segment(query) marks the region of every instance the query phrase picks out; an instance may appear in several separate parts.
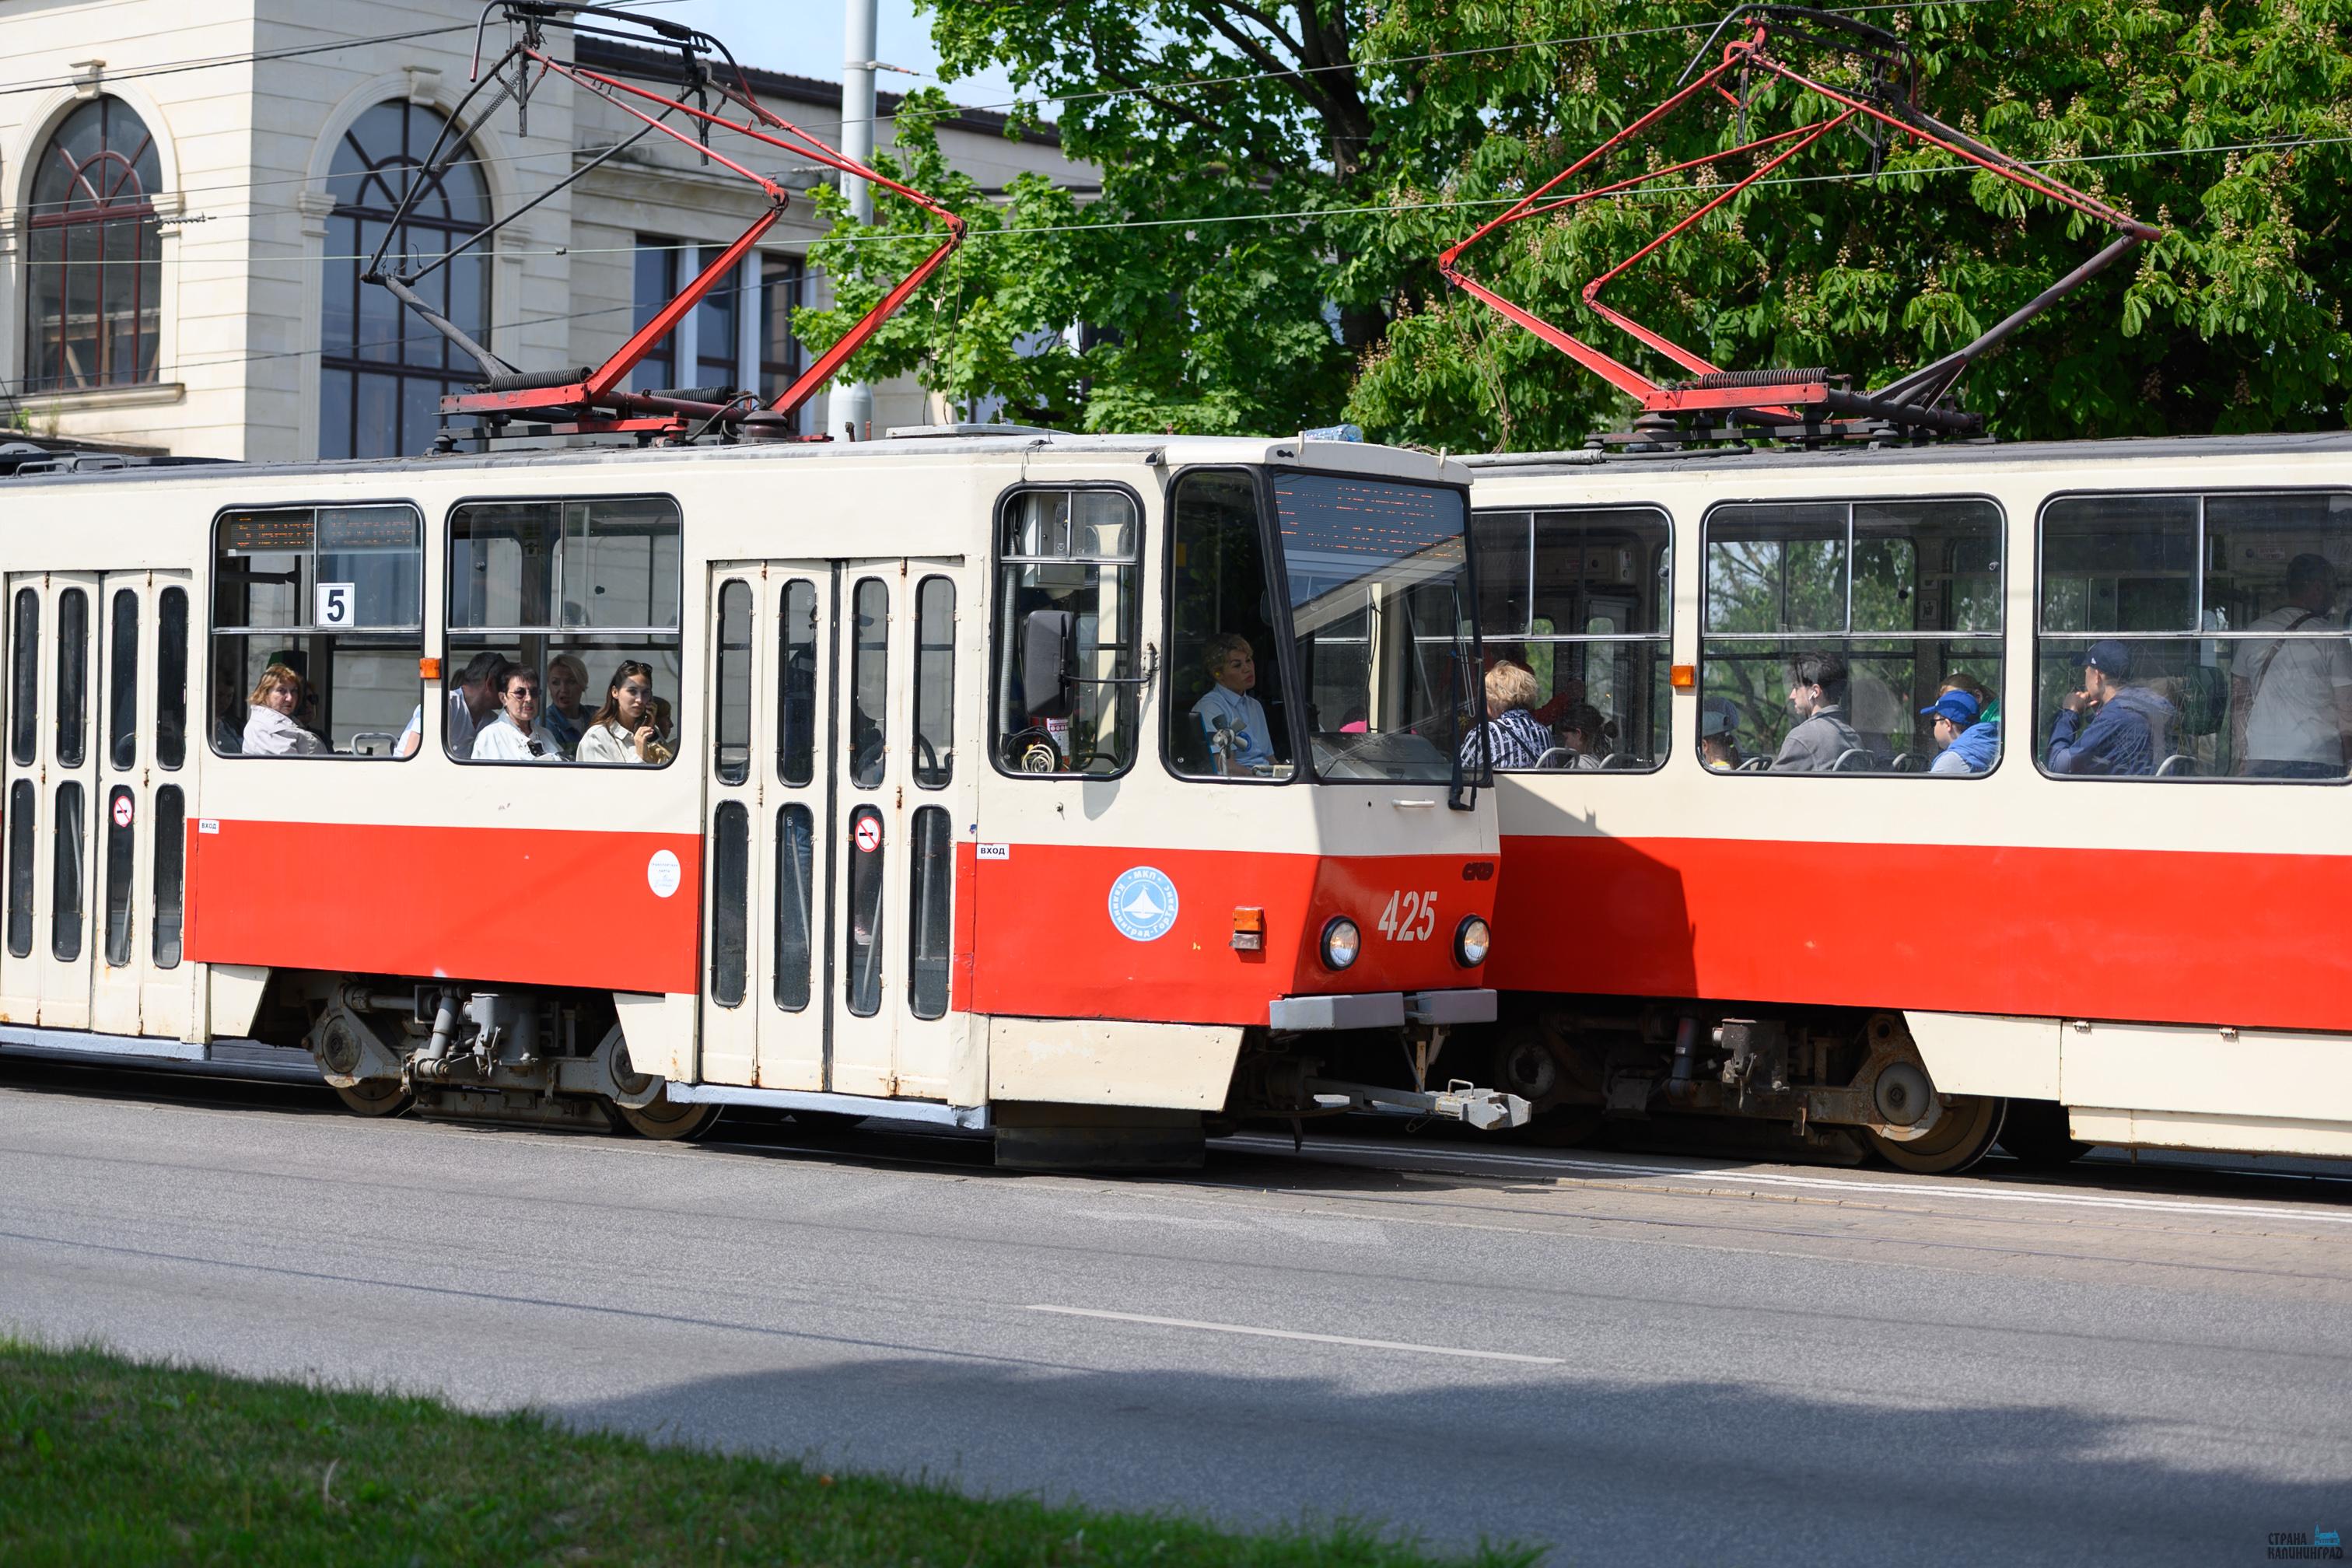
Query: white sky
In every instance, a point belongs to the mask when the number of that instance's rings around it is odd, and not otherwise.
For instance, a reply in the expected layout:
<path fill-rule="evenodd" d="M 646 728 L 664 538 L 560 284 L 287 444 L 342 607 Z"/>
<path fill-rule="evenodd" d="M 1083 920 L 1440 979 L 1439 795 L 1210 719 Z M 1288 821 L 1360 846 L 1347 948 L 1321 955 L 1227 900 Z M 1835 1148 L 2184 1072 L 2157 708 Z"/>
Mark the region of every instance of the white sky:
<path fill-rule="evenodd" d="M 840 80 L 846 0 L 679 0 L 652 8 L 656 15 L 688 23 L 725 42 L 742 64 L 831 81 Z M 877 73 L 877 89 L 902 92 L 922 85 L 942 85 L 952 100 L 969 107 L 1001 107 L 1013 97 L 1013 89 L 1002 76 L 973 77 L 945 84 L 936 76 L 940 58 L 929 39 L 929 16 L 917 17 L 913 0 L 878 0 L 877 58 L 922 74 Z"/>

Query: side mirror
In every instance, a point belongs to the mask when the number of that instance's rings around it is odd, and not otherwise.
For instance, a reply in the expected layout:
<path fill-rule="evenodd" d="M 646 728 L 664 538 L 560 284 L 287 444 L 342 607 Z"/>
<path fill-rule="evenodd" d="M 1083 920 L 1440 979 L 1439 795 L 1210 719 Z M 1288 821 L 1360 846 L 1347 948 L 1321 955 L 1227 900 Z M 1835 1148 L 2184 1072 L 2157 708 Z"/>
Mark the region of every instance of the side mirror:
<path fill-rule="evenodd" d="M 1021 677 L 1023 708 L 1031 718 L 1064 718 L 1069 715 L 1072 689 L 1070 678 L 1076 673 L 1075 616 L 1065 610 L 1036 610 L 1026 615 L 1023 626 Z"/>

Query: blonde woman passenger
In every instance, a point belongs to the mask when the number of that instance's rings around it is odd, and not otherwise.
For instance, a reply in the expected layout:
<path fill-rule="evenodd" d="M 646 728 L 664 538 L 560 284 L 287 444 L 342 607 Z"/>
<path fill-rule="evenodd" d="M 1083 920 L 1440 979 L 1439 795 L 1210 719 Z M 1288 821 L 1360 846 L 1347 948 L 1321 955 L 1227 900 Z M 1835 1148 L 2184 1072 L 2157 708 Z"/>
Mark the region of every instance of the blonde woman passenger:
<path fill-rule="evenodd" d="M 299 725 L 294 717 L 303 699 L 303 679 L 290 666 L 274 662 L 265 668 L 248 698 L 248 711 L 241 741 L 241 752 L 247 755 L 314 755 L 325 753 L 329 748 L 315 733 Z"/>

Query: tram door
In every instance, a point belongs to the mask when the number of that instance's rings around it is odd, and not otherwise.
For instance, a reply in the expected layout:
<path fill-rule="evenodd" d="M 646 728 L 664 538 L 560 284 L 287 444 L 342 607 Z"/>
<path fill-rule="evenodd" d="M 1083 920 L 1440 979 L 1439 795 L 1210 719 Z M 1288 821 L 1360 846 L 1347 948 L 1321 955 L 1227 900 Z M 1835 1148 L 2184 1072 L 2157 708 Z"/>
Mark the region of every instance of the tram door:
<path fill-rule="evenodd" d="M 701 1072 L 705 1080 L 863 1095 L 943 1098 L 953 1028 L 947 1008 L 951 942 L 953 837 L 946 793 L 954 781 L 953 688 L 961 559 L 775 561 L 713 568 L 709 613 L 714 741 L 709 768 L 707 964 Z"/>
<path fill-rule="evenodd" d="M 185 986 L 171 984 L 181 959 L 184 794 L 188 584 L 186 574 L 140 572 L 110 574 L 57 573 L 13 576 L 6 583 L 8 662 L 5 763 L 5 912 L 0 914 L 0 1013 L 10 1022 L 124 1035 L 184 1033 L 188 1016 Z"/>

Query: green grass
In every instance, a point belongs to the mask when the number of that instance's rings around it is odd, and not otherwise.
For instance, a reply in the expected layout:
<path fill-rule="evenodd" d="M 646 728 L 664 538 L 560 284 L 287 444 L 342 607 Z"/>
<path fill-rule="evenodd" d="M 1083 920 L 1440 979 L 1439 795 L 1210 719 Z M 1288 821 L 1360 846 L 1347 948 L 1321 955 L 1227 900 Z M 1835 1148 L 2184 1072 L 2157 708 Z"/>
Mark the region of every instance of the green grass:
<path fill-rule="evenodd" d="M 0 1562 L 16 1568 L 51 1563 L 789 1563 L 928 1565 L 1343 1564 L 1386 1568 L 1440 1562 L 1530 1564 L 1538 1552 L 1491 1549 L 1460 1560 L 1437 1557 L 1351 1524 L 1239 1536 L 1181 1519 L 967 1498 L 942 1488 L 870 1477 L 826 1475 L 793 1464 L 567 1429 L 535 1415 L 473 1416 L 425 1398 L 263 1382 L 132 1362 L 91 1350 L 55 1351 L 0 1339 Z"/>

